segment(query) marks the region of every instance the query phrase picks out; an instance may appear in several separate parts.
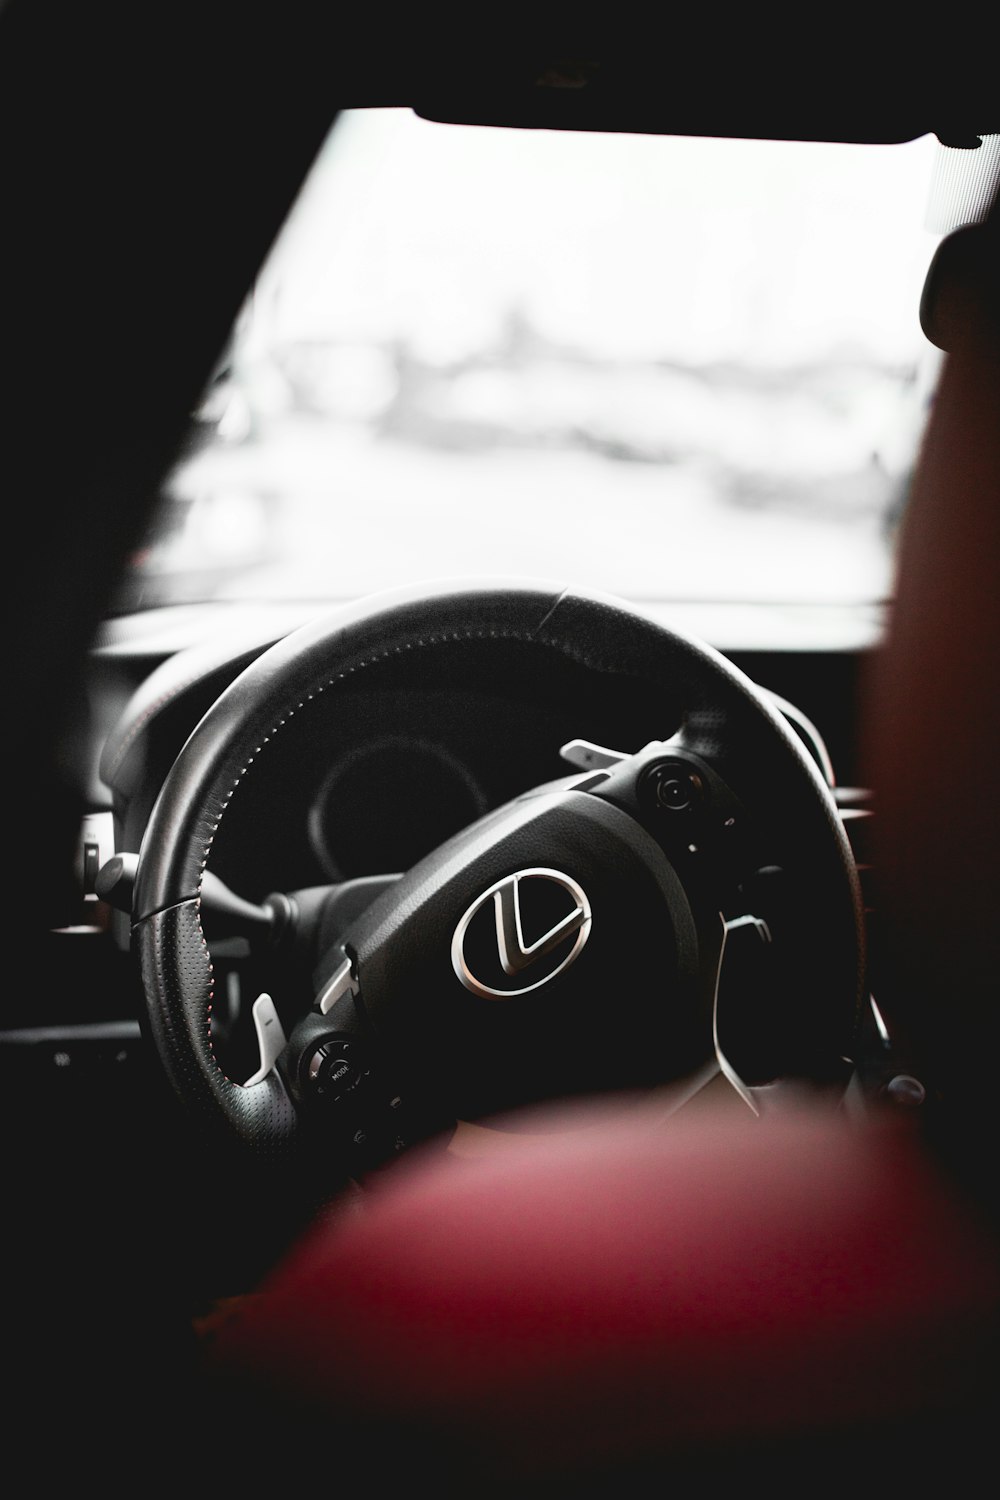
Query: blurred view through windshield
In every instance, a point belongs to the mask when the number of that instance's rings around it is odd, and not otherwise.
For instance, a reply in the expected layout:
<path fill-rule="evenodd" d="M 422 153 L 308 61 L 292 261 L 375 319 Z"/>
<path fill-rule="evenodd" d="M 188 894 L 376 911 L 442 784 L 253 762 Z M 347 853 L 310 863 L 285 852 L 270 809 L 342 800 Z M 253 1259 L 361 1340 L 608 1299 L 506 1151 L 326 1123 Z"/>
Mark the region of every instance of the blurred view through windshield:
<path fill-rule="evenodd" d="M 459 574 L 536 574 L 615 592 L 635 600 L 875 602 L 891 593 L 893 538 L 936 377 L 938 356 L 918 326 L 920 287 L 937 239 L 924 225 L 935 138 L 886 147 L 526 131 L 433 124 L 396 109 L 354 111 L 340 117 L 243 314 L 196 425 L 200 437 L 173 476 L 158 530 L 135 561 L 136 604 L 208 598 L 338 599 L 409 581 Z"/>

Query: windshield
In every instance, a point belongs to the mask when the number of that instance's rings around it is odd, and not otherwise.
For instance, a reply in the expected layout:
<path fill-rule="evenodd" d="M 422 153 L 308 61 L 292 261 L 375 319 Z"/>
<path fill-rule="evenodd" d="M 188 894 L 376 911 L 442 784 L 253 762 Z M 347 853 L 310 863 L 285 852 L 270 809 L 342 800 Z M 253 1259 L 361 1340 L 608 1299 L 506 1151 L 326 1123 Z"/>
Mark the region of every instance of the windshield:
<path fill-rule="evenodd" d="M 864 604 L 892 593 L 893 542 L 937 372 L 937 354 L 919 329 L 920 287 L 938 239 L 925 226 L 936 140 L 881 146 L 533 131 L 429 123 L 406 110 L 374 109 L 342 114 L 261 275 L 194 426 L 195 441 L 172 477 L 157 530 L 135 561 L 133 604 L 208 598 L 334 600 L 406 582 L 463 574 L 530 574 L 617 593 L 631 600 Z"/>

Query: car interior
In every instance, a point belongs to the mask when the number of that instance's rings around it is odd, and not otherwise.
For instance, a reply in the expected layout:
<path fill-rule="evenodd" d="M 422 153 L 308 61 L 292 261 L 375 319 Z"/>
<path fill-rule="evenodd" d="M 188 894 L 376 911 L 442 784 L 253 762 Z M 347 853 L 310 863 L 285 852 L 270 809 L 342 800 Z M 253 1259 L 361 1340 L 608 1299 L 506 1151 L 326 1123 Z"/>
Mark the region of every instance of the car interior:
<path fill-rule="evenodd" d="M 38 1474 L 128 1490 L 154 1483 L 433 1485 L 439 1494 L 612 1494 L 668 1481 L 971 1486 L 992 1452 L 1000 1281 L 993 1060 L 998 1050 L 997 578 L 1000 561 L 1000 139 L 892 78 L 891 57 L 845 36 L 792 77 L 766 26 L 732 32 L 721 60 L 707 21 L 571 35 L 537 25 L 456 32 L 419 20 L 346 24 L 314 4 L 129 6 L 9 0 L 1 5 L 3 484 L 8 499 L 6 768 L 11 976 L 0 1019 L 7 1188 L 3 1265 L 8 1451 Z"/>

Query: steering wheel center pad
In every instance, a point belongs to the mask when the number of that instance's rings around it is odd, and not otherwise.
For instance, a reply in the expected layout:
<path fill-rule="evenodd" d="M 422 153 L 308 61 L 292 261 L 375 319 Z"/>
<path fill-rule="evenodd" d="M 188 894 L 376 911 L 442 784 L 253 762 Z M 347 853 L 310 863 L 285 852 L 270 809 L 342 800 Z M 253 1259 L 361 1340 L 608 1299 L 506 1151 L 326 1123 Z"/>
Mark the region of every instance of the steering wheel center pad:
<path fill-rule="evenodd" d="M 460 1118 L 473 1119 L 555 1096 L 646 1086 L 686 1074 L 711 1055 L 711 982 L 699 984 L 699 944 L 694 915 L 681 882 L 656 840 L 622 810 L 583 791 L 567 790 L 527 796 L 473 825 L 419 864 L 370 908 L 344 937 L 355 959 L 364 1012 L 377 1035 L 434 1077 L 434 1090 Z M 504 938 L 504 922 L 518 930 Z"/>

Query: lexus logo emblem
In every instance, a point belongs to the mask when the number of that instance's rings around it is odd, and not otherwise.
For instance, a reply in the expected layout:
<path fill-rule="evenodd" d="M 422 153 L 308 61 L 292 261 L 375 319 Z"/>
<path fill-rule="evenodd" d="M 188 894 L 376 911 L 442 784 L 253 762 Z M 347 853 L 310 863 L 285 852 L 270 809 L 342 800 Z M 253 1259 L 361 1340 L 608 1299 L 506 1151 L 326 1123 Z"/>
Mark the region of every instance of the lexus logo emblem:
<path fill-rule="evenodd" d="M 589 899 L 576 881 L 554 869 L 529 868 L 503 878 L 479 896 L 466 911 L 455 931 L 451 949 L 453 969 L 464 986 L 474 994 L 491 999 L 508 999 L 544 986 L 576 960 L 590 935 L 592 916 Z M 503 974 L 515 981 L 523 973 L 528 982 L 501 989 L 485 982 L 472 971 L 465 952 L 470 928 L 479 913 L 492 903 L 495 923 L 495 957 Z M 539 977 L 532 978 L 531 971 L 562 945 L 568 945 L 565 954 Z M 537 911 L 534 925 L 530 914 L 535 906 L 551 924 L 542 934 L 527 942 L 523 933 L 537 931 Z M 565 914 L 551 922 L 554 907 L 565 907 Z"/>

